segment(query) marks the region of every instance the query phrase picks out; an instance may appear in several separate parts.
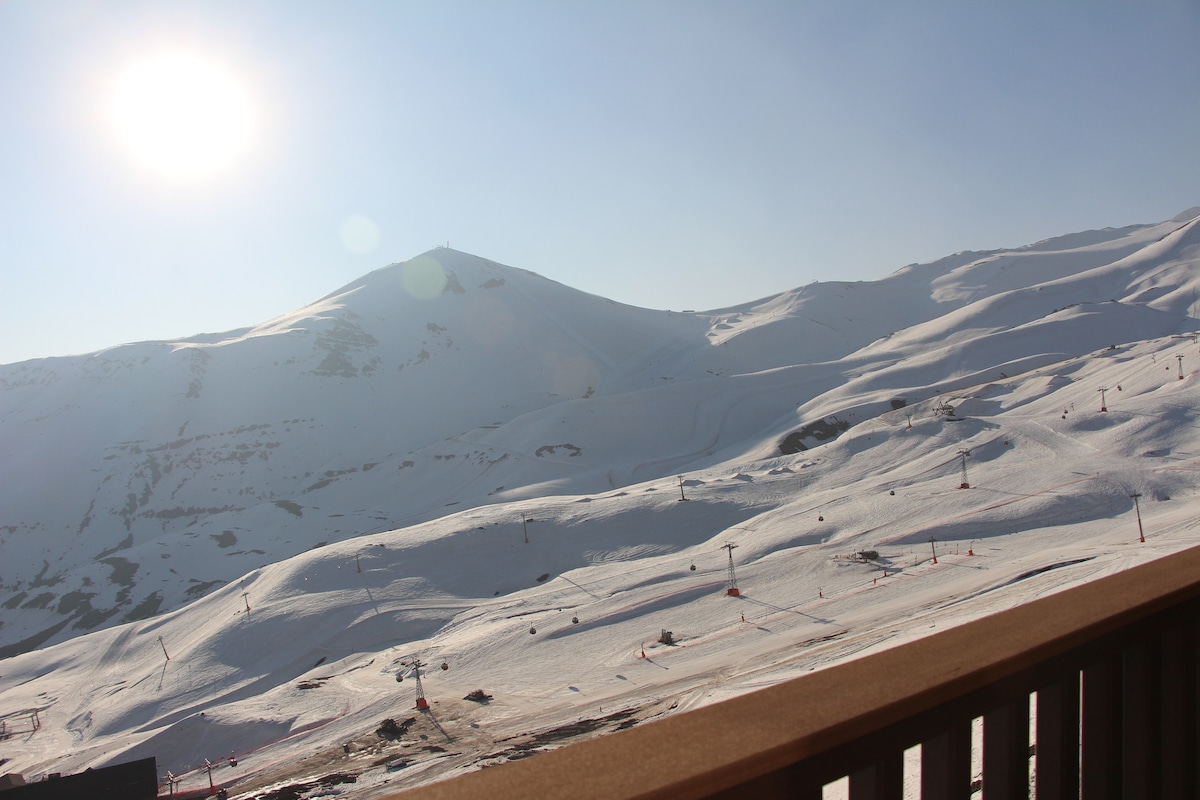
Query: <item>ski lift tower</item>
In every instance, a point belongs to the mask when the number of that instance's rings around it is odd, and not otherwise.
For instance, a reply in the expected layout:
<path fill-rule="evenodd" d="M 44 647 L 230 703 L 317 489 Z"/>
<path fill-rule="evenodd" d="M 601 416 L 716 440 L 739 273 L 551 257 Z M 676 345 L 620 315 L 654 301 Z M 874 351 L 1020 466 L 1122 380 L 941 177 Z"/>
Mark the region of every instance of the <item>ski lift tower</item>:
<path fill-rule="evenodd" d="M 1130 495 L 1130 498 L 1134 500 L 1135 508 L 1139 531 L 1139 540 L 1141 543 L 1145 543 L 1144 532 L 1140 515 L 1140 509 L 1138 503 L 1138 498 L 1142 497 L 1141 493 L 1135 492 Z"/>
<path fill-rule="evenodd" d="M 970 455 L 970 451 L 962 448 L 958 453 L 961 458 L 961 480 L 959 488 L 962 489 L 968 489 L 970 486 L 967 478 L 966 459 Z"/>
<path fill-rule="evenodd" d="M 415 657 L 408 662 L 402 662 L 402 666 L 410 670 L 416 684 L 416 708 L 421 711 L 429 711 L 429 705 L 423 691 L 421 680 L 420 669 L 428 665 Z M 403 672 L 397 674 L 397 681 L 402 680 L 403 676 Z"/>
<path fill-rule="evenodd" d="M 726 595 L 736 597 L 740 596 L 740 591 L 737 586 L 734 564 L 732 557 L 732 550 L 738 546 L 732 543 L 726 543 L 722 549 L 727 549 L 729 560 L 728 564 L 727 585 Z"/>

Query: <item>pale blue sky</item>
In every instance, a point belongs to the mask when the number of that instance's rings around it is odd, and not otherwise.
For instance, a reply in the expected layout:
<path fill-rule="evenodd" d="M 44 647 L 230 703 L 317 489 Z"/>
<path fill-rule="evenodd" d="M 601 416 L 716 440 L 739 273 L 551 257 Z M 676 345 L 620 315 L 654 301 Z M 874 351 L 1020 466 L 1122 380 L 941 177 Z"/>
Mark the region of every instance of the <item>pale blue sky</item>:
<path fill-rule="evenodd" d="M 252 325 L 310 302 L 371 270 L 442 244 L 535 272 L 584 291 L 644 307 L 700 310 L 741 303 L 817 280 L 872 280 L 901 266 L 964 250 L 1015 246 L 1075 230 L 1164 220 L 1200 202 L 1200 4 L 1193 0 L 1038 2 L 885 1 L 769 2 L 415 2 L 0 0 L 0 363 Z M 253 148 L 231 173 L 207 185 L 171 186 L 136 168 L 99 121 L 108 86 L 126 61 L 168 46 L 206 53 L 242 79 L 262 122 Z M 381 237 L 372 253 L 348 250 L 339 232 L 351 216 L 374 220 Z"/>

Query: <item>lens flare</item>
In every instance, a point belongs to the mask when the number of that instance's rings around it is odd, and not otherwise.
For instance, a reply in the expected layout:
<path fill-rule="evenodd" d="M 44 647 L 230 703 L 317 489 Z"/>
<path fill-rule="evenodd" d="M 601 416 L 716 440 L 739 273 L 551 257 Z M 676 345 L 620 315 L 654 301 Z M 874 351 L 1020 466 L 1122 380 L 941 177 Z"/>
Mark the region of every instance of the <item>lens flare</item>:
<path fill-rule="evenodd" d="M 447 284 L 447 276 L 444 270 L 438 262 L 429 256 L 420 256 L 402 264 L 402 283 L 406 291 L 415 298 L 422 299 L 432 299 L 441 295 Z"/>
<path fill-rule="evenodd" d="M 591 396 L 602 377 L 595 364 L 587 357 L 579 354 L 562 357 L 555 355 L 542 358 L 553 371 L 553 383 L 556 393 L 563 397 L 582 398 Z"/>

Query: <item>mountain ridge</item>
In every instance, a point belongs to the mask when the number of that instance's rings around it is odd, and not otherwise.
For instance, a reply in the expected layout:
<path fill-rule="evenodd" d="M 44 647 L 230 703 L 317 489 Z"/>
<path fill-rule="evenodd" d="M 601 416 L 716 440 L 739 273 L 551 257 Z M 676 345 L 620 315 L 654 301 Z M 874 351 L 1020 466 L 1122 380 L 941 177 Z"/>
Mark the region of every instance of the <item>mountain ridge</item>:
<path fill-rule="evenodd" d="M 1019 249 L 962 254 L 901 269 L 878 281 L 814 284 L 739 306 L 702 313 L 644 310 L 574 290 L 539 275 L 443 247 L 374 271 L 295 311 L 230 333 L 121 346 L 92 354 L 0 366 L 3 507 L 0 655 L 9 655 L 112 624 L 170 610 L 257 567 L 322 544 L 457 509 L 552 493 L 600 491 L 716 464 L 733 453 L 770 454 L 791 431 L 834 415 L 849 425 L 889 410 L 898 399 L 914 405 L 968 379 L 1032 369 L 1106 346 L 1187 331 L 1197 252 L 1197 220 L 1065 235 Z M 1101 318 L 1113 341 L 1091 341 L 1096 325 L 1083 318 Z M 165 564 L 186 553 L 186 575 Z"/>

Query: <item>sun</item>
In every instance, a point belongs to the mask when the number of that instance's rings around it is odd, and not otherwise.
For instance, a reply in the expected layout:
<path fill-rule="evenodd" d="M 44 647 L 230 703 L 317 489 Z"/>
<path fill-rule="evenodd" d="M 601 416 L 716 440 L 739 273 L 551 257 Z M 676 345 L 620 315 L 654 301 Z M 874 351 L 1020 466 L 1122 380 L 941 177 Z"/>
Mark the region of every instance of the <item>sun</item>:
<path fill-rule="evenodd" d="M 109 117 L 115 137 L 139 165 L 171 181 L 186 182 L 203 181 L 228 170 L 249 149 L 254 131 L 254 112 L 247 93 L 235 76 L 213 61 L 191 52 L 164 52 L 132 61 L 118 75 L 113 88 Z"/>

